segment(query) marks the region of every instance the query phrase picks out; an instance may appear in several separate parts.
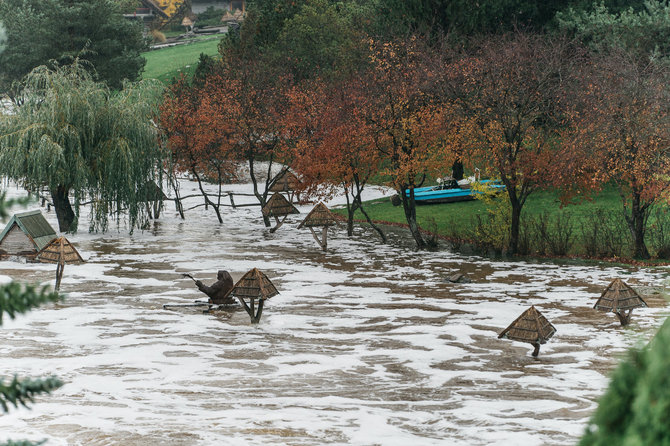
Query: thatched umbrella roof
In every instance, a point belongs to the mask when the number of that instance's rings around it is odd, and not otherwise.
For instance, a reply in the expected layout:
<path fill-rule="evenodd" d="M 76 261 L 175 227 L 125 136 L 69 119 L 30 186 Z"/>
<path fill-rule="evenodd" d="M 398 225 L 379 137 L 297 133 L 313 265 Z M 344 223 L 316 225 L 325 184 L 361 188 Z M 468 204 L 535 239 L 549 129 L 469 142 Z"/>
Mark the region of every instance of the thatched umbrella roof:
<path fill-rule="evenodd" d="M 535 344 L 543 344 L 554 335 L 556 331 L 555 327 L 532 305 L 508 327 L 499 334 L 498 338 L 502 338 Z"/>
<path fill-rule="evenodd" d="M 276 179 L 272 185 L 269 190 L 272 192 L 285 192 L 294 191 L 300 188 L 302 183 L 292 172 L 286 170 Z"/>
<path fill-rule="evenodd" d="M 603 292 L 595 304 L 594 308 L 601 311 L 605 311 L 620 312 L 630 310 L 639 307 L 647 307 L 646 302 L 640 297 L 638 293 L 622 280 L 618 278 L 613 280 Z"/>
<path fill-rule="evenodd" d="M 285 197 L 280 194 L 276 192 L 272 196 L 263 208 L 262 212 L 264 216 L 271 216 L 278 217 L 285 216 L 291 214 L 298 214 L 300 213 L 297 208 L 290 203 Z"/>
<path fill-rule="evenodd" d="M 189 26 L 187 27 L 193 26 L 194 22 L 189 17 L 185 16 L 182 21 L 181 24 L 183 26 Z"/>
<path fill-rule="evenodd" d="M 225 11 L 227 12 L 222 16 L 221 21 L 222 22 L 228 22 L 235 21 L 236 19 L 229 11 Z"/>
<path fill-rule="evenodd" d="M 271 298 L 279 293 L 275 287 L 267 277 L 267 276 L 258 269 L 254 268 L 246 273 L 234 286 L 230 292 L 230 295 L 240 298 L 258 299 L 262 300 Z"/>
<path fill-rule="evenodd" d="M 336 224 L 337 222 L 335 215 L 328 209 L 326 205 L 321 202 L 319 202 L 309 213 L 302 222 L 298 225 L 298 229 L 305 227 L 332 226 Z"/>
<path fill-rule="evenodd" d="M 62 261 L 64 263 L 79 263 L 84 261 L 79 253 L 69 240 L 62 236 L 53 240 L 49 243 L 38 253 L 36 257 L 40 262 L 47 263 L 58 263 Z"/>

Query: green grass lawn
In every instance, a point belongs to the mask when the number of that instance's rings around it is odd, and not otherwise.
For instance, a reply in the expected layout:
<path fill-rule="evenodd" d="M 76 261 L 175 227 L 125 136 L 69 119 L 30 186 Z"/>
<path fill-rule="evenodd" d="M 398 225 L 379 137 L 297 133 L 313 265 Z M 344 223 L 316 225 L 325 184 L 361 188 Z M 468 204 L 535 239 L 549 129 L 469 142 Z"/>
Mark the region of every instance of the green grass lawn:
<path fill-rule="evenodd" d="M 194 72 L 201 53 L 211 56 L 218 56 L 218 48 L 219 38 L 214 39 L 208 40 L 145 52 L 143 55 L 147 61 L 142 77 L 145 79 L 158 79 L 165 83 L 169 83 L 172 79 L 177 77 L 182 73 L 190 77 Z"/>
<path fill-rule="evenodd" d="M 611 234 L 604 230 L 601 236 L 603 245 L 626 245 L 620 254 L 610 254 L 614 256 L 626 256 L 630 240 L 622 212 L 622 202 L 614 187 L 606 187 L 590 200 L 578 199 L 575 203 L 562 206 L 557 191 L 538 191 L 531 195 L 523 208 L 522 219 L 527 222 L 545 215 L 552 233 L 556 232 L 556 221 L 573 228 L 572 232 L 573 246 L 568 253 L 578 255 L 591 255 L 585 250 L 582 235 L 599 222 L 611 228 Z M 442 236 L 467 240 L 472 238 L 473 229 L 476 225 L 477 216 L 486 217 L 487 209 L 484 201 L 475 200 L 459 203 L 424 205 L 417 206 L 417 219 L 421 228 Z M 372 220 L 406 224 L 402 206 L 394 207 L 387 197 L 363 203 Z M 663 223 L 666 231 L 670 230 L 670 213 L 665 213 L 661 221 L 657 221 L 658 214 L 653 213 L 647 225 L 655 227 L 647 233 L 649 251 L 656 251 L 658 241 L 656 237 L 657 223 Z M 334 211 L 346 216 L 346 210 L 339 209 Z M 359 211 L 355 217 L 362 220 L 364 216 Z M 534 231 L 534 226 L 529 225 L 529 235 Z"/>

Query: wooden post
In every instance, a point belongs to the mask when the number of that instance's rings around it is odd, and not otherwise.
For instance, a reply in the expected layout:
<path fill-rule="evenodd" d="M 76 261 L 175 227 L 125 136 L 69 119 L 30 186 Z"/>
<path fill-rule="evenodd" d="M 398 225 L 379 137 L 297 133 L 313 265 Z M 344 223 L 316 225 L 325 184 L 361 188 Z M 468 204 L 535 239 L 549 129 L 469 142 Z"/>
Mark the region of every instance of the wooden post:
<path fill-rule="evenodd" d="M 532 352 L 532 356 L 535 357 L 536 357 L 539 355 L 540 347 L 540 343 L 532 343 L 532 344 L 534 347 L 534 351 Z"/>
<path fill-rule="evenodd" d="M 251 323 L 254 324 L 258 324 L 260 321 L 261 316 L 264 304 L 264 299 L 260 299 L 258 305 L 258 309 L 255 316 L 252 317 Z"/>
<path fill-rule="evenodd" d="M 276 222 L 276 226 L 270 229 L 270 233 L 274 233 L 276 230 L 280 228 L 288 216 L 286 214 L 280 222 L 277 216 L 274 216 L 274 218 Z"/>
<path fill-rule="evenodd" d="M 234 200 L 234 196 L 232 192 L 229 192 L 229 196 L 231 204 L 231 205 L 235 210 L 236 206 Z"/>
<path fill-rule="evenodd" d="M 60 286 L 61 280 L 63 275 L 64 267 L 64 262 L 61 260 L 59 260 L 56 270 L 56 279 L 55 290 L 58 291 Z"/>
<path fill-rule="evenodd" d="M 322 230 L 322 240 L 321 247 L 322 245 L 322 250 L 325 251 L 327 250 L 327 240 L 328 230 L 328 226 L 324 226 Z"/>
<path fill-rule="evenodd" d="M 629 324 L 631 317 L 633 309 L 630 309 L 627 314 L 625 312 L 619 311 L 619 310 L 615 312 L 621 324 L 621 326 L 625 326 Z"/>

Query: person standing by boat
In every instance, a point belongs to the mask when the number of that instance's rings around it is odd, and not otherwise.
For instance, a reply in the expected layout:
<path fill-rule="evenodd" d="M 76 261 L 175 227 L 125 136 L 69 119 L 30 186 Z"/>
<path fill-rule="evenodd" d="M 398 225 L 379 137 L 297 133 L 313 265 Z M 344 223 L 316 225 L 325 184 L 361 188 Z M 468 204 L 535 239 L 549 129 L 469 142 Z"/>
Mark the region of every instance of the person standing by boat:
<path fill-rule="evenodd" d="M 228 296 L 229 291 L 233 288 L 234 284 L 231 276 L 226 270 L 219 270 L 217 274 L 217 281 L 210 286 L 204 285 L 200 280 L 196 280 L 195 283 L 199 290 L 209 296 L 210 303 L 218 305 L 228 305 L 235 304 L 236 300 L 232 296 Z"/>

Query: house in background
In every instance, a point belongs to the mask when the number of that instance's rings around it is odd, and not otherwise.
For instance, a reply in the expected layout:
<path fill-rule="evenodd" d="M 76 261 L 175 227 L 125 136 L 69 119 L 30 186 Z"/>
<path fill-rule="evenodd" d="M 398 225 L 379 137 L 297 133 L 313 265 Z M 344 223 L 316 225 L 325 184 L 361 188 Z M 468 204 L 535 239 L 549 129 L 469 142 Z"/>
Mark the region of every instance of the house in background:
<path fill-rule="evenodd" d="M 14 214 L 0 234 L 0 256 L 21 256 L 32 258 L 50 242 L 57 237 L 56 232 L 43 216 L 40 210 Z"/>

